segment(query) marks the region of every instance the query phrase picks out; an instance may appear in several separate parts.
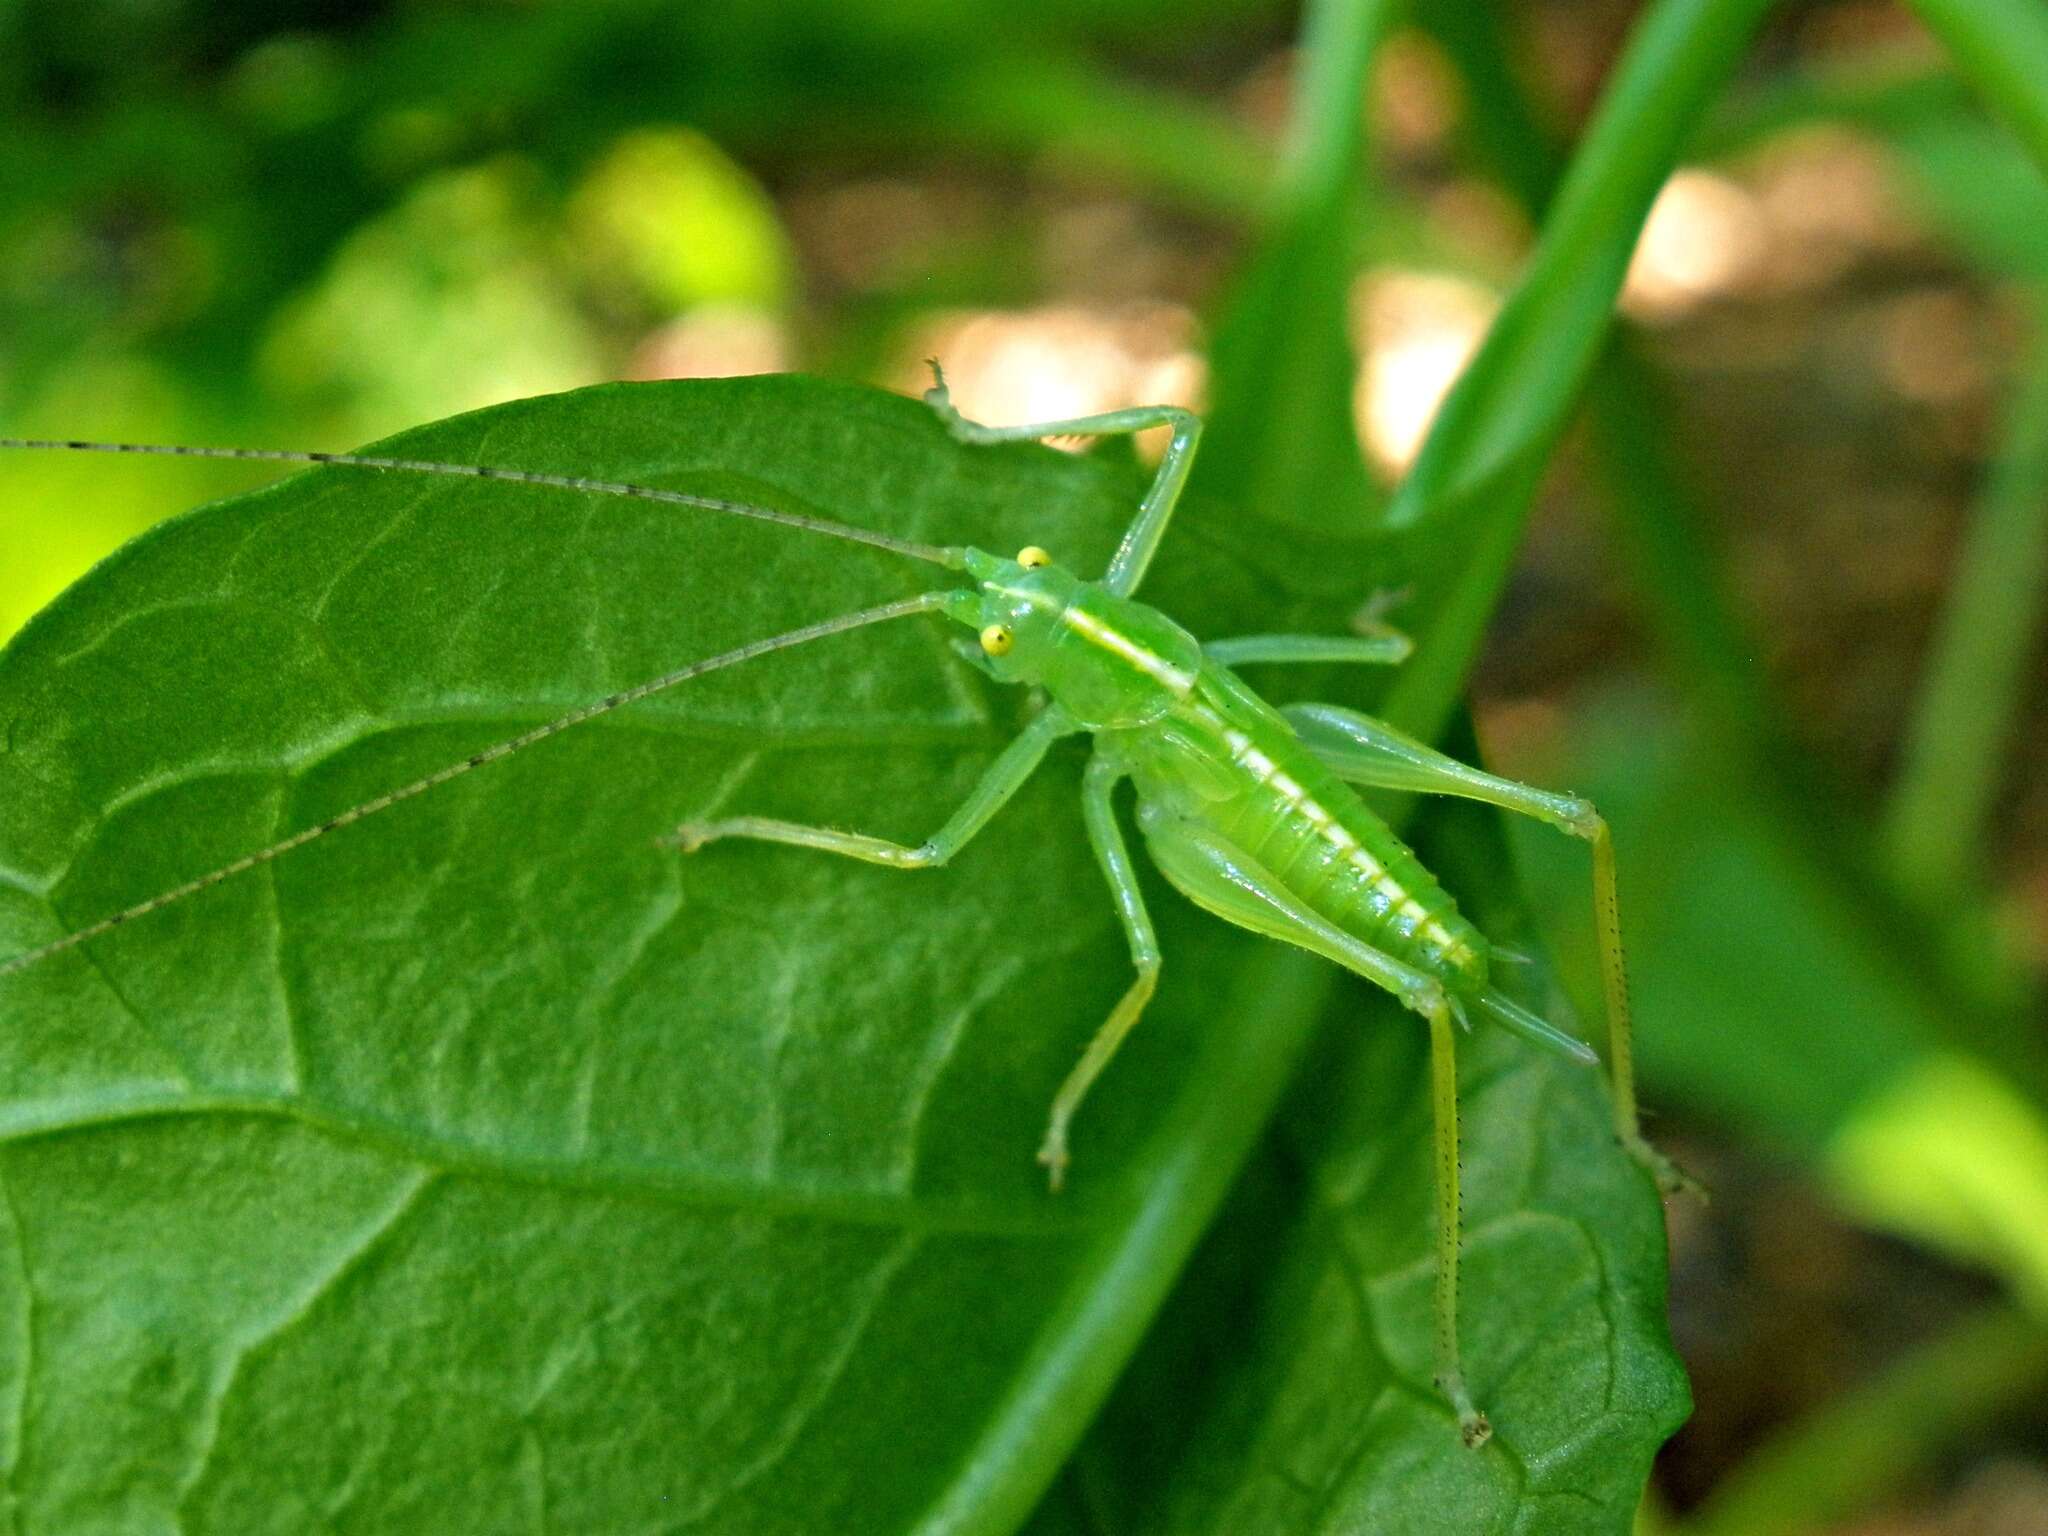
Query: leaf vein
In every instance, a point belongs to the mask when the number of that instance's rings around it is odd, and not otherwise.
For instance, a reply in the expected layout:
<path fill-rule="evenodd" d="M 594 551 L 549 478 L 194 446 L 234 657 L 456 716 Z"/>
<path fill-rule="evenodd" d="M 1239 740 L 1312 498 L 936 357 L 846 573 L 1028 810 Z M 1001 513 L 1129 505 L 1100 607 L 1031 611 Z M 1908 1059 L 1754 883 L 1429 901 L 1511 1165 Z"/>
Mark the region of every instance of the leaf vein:
<path fill-rule="evenodd" d="M 1053 1240 L 1079 1240 L 1114 1218 L 1112 1210 L 1049 1199 L 1029 1209 L 1007 1201 L 907 1199 L 898 1193 L 851 1186 L 765 1185 L 746 1178 L 660 1164 L 620 1161 L 576 1165 L 546 1154 L 521 1157 L 515 1150 L 434 1136 L 413 1126 L 374 1118 L 355 1109 L 324 1104 L 307 1098 L 238 1093 L 137 1095 L 96 1104 L 57 1104 L 39 1112 L 0 1108 L 0 1148 L 160 1121 L 216 1116 L 279 1120 L 351 1144 L 404 1157 L 447 1174 L 638 1201 L 663 1201 L 692 1206 L 742 1209 L 915 1233 Z"/>
<path fill-rule="evenodd" d="M 181 1529 L 185 1509 L 200 1486 L 218 1448 L 220 1427 L 227 1401 L 237 1385 L 246 1362 L 257 1353 L 288 1336 L 310 1318 L 321 1300 L 349 1281 L 417 1208 L 421 1197 L 439 1175 L 429 1170 L 416 1170 L 401 1179 L 394 1198 L 355 1235 L 292 1300 L 280 1315 L 234 1346 L 225 1357 L 201 1410 L 192 1463 L 180 1483 L 174 1506 Z"/>
<path fill-rule="evenodd" d="M 20 1468 L 26 1457 L 30 1396 L 39 1356 L 36 1295 L 30 1266 L 26 1230 L 4 1161 L 0 1159 L 0 1211 L 4 1211 L 15 1253 L 22 1293 L 20 1320 L 18 1385 L 8 1412 L 9 1434 L 5 1463 L 0 1463 L 0 1498 L 4 1498 L 6 1527 L 11 1536 L 18 1536 L 20 1529 Z"/>

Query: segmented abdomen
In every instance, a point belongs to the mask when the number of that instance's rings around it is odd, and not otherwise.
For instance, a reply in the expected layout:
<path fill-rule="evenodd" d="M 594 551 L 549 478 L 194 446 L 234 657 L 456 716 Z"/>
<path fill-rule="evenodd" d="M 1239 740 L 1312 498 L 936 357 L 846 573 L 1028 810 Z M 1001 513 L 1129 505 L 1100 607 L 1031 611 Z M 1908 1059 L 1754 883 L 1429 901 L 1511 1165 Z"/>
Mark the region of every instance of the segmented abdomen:
<path fill-rule="evenodd" d="M 1181 813 L 1197 815 L 1285 883 L 1293 894 L 1320 915 L 1386 955 L 1458 984 L 1483 985 L 1488 970 L 1486 941 L 1459 913 L 1453 899 L 1356 793 L 1313 758 L 1280 716 L 1260 705 L 1256 712 L 1214 695 L 1191 699 L 1178 721 L 1232 781 L 1229 793 L 1178 797 Z"/>

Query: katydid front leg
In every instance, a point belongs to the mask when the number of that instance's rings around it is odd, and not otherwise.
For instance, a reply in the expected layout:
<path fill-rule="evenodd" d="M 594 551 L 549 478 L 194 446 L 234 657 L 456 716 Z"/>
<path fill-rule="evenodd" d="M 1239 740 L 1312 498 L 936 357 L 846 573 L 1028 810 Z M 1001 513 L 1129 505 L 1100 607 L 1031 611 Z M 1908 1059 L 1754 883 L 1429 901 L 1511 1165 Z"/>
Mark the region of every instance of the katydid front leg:
<path fill-rule="evenodd" d="M 959 442 L 984 445 L 1060 437 L 1127 435 L 1162 426 L 1171 428 L 1171 440 L 1140 507 L 1102 578 L 1103 585 L 1117 596 L 1129 596 L 1140 584 L 1160 544 L 1192 466 L 1202 431 L 1202 420 L 1190 410 L 1166 405 L 1137 407 L 1057 421 L 998 427 L 971 422 L 953 406 L 941 367 L 933 360 L 934 385 L 923 396 Z"/>

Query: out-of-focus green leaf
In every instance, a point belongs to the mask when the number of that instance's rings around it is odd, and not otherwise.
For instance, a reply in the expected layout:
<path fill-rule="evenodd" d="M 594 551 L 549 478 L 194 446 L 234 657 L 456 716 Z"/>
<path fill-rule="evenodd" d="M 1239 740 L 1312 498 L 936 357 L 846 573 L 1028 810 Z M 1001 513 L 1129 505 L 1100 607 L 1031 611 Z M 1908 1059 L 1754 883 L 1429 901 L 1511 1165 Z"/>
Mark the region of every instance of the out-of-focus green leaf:
<path fill-rule="evenodd" d="M 1955 898 L 1981 863 L 1989 814 L 2011 752 L 2011 727 L 2025 681 L 2042 650 L 2044 604 L 2048 604 L 2048 335 L 2037 336 L 2016 396 L 2008 408 L 2002 443 L 1978 502 L 1936 641 L 1886 824 L 1892 858 L 1901 883 L 1933 907 Z M 2048 184 L 2041 184 L 2040 238 L 2048 244 Z M 2043 254 L 2041 275 L 2048 279 L 2048 254 Z M 2036 326 L 2048 325 L 2037 305 Z"/>
<path fill-rule="evenodd" d="M 1126 979 L 1127 961 L 1078 823 L 1069 750 L 948 870 L 915 878 L 793 850 L 725 844 L 685 862 L 652 841 L 682 817 L 733 807 L 918 837 L 956 802 L 1027 704 L 961 665 L 936 620 L 900 624 L 730 671 L 557 739 L 1 985 L 1 1291 L 4 1442 L 15 1519 L 24 1532 L 180 1522 L 187 1532 L 375 1528 L 622 1530 L 686 1518 L 708 1532 L 1010 1531 L 1049 1482 L 1163 1296 L 1266 1116 L 1327 989 L 1322 970 L 1159 897 L 1166 987 L 1079 1125 L 1072 1190 L 1052 1200 L 1030 1158 L 1051 1091 Z M 335 470 L 205 510 L 152 533 L 62 598 L 0 655 L 0 951 L 30 945 L 593 697 L 746 639 L 917 588 L 929 576 L 877 553 L 635 501 Z M 1472 1371 L 1502 1416 L 1495 1446 L 1469 1458 L 1428 1384 L 1426 1183 L 1412 1106 L 1346 1125 L 1351 1262 L 1374 1279 L 1369 1346 L 1380 1355 L 1377 1496 L 1415 1501 L 1447 1474 L 1498 1500 L 1519 1486 L 1517 1448 L 1570 1443 L 1609 1480 L 1642 1464 L 1673 1411 L 1650 1187 L 1601 1133 L 1585 1083 L 1554 1090 L 1547 1062 L 1485 1045 L 1472 1087 L 1512 1111 L 1473 1143 Z M 607 388 L 492 410 L 406 435 L 391 452 L 674 485 L 773 502 L 930 539 L 1048 543 L 1083 570 L 1106 559 L 1134 498 L 1129 476 L 1038 448 L 962 449 L 916 403 L 800 379 Z M 1245 613 L 1334 629 L 1347 607 L 1197 536 L 1169 546 L 1154 595 L 1204 634 Z M 1533 1143 L 1520 1114 L 1553 1108 Z"/>
<path fill-rule="evenodd" d="M 1846 1521 L 1935 1468 L 1935 1457 L 1948 1448 L 1967 1446 L 2009 1412 L 2023 1411 L 2048 1382 L 2048 1335 L 2037 1316 L 2002 1304 L 1967 1319 L 1962 1326 L 1890 1365 L 1876 1381 L 1861 1383 L 1754 1455 L 1717 1488 L 1682 1530 L 1685 1536 L 1797 1536 Z"/>
<path fill-rule="evenodd" d="M 633 304 L 661 318 L 700 302 L 724 302 L 775 310 L 792 298 L 794 259 L 773 202 L 755 180 L 702 135 L 680 128 L 639 130 L 622 136 L 586 175 L 571 197 L 568 224 L 591 278 L 604 285 L 613 303 Z"/>
<path fill-rule="evenodd" d="M 1692 127 L 1740 54 L 1769 0 L 1663 0 L 1645 16 L 1618 65 L 1548 215 L 1527 272 L 1497 319 L 1480 351 L 1449 396 L 1415 465 L 1386 512 L 1390 528 L 1417 534 L 1405 547 L 1411 569 L 1455 559 L 1459 572 L 1435 606 L 1416 612 L 1415 626 L 1433 641 L 1395 683 L 1385 709 L 1409 730 L 1432 736 L 1447 716 L 1512 559 L 1524 515 L 1608 328 L 1617 294 L 1644 217 Z"/>
<path fill-rule="evenodd" d="M 2033 0 L 1911 0 L 1912 8 L 1946 47 L 1961 73 L 1982 92 L 1998 115 L 2015 131 L 2044 174 L 2048 174 L 2048 10 Z"/>
<path fill-rule="evenodd" d="M 1883 130 L 1885 125 L 1926 115 L 1972 109 L 1968 94 L 1953 68 L 1945 62 L 1930 65 L 1916 54 L 1903 59 L 1885 55 L 1828 66 L 1786 72 L 1736 92 L 1705 120 L 1688 145 L 1688 156 L 1703 160 L 1722 159 L 1746 153 L 1782 133 L 1825 122 L 1852 121 Z"/>
<path fill-rule="evenodd" d="M 2048 1287 L 2048 1253 L 2039 1240 L 2040 1213 L 2048 1208 L 2048 1158 L 2025 1154 L 2016 1136 L 2011 1157 L 1929 1157 L 1936 1118 L 1948 1114 L 1951 1146 L 1966 1147 L 1995 1114 L 2031 1129 L 2033 1144 L 2048 1148 L 2048 1134 L 2020 1052 L 2014 1068 L 1988 1038 L 1976 1059 L 1959 1056 L 1958 1044 L 1976 1044 L 1984 1026 L 1950 1017 L 1964 1006 L 1930 990 L 1924 967 L 1863 899 L 1785 836 L 1774 811 L 1750 803 L 1743 773 L 1650 707 L 1623 702 L 1603 721 L 1583 726 L 1560 776 L 1596 800 L 1612 823 L 1622 855 L 1631 982 L 1639 1017 L 1638 1056 L 1651 1091 L 1731 1123 L 1757 1144 L 1785 1148 L 1830 1174 L 1838 1196 L 1862 1216 L 1964 1254 L 2027 1291 Z M 1584 899 L 1584 874 L 1545 840 L 1517 834 L 1540 910 L 1571 911 Z M 1560 941 L 1576 973 L 1590 986 L 1595 959 L 1573 928 Z M 1882 1172 L 1910 1163 L 1919 1170 L 1911 1183 Z"/>
<path fill-rule="evenodd" d="M 1921 1058 L 1857 1110 L 1832 1138 L 1825 1167 L 1831 1182 L 1853 1213 L 1873 1225 L 1896 1230 L 2000 1274 L 2037 1313 L 2048 1313 L 2048 1119 L 2006 1080 L 1972 1058 L 1948 1054 Z"/>
<path fill-rule="evenodd" d="M 1223 305 L 1212 347 L 1212 422 L 1197 483 L 1202 491 L 1280 522 L 1328 533 L 1361 530 L 1378 501 L 1365 472 L 1350 406 L 1357 361 L 1350 335 L 1351 296 L 1357 265 L 1359 213 L 1365 202 L 1360 179 L 1365 71 L 1395 11 L 1389 0 L 1316 0 L 1309 8 L 1290 144 L 1275 191 L 1273 217 L 1259 250 Z"/>
<path fill-rule="evenodd" d="M 1891 115 L 1882 126 L 1886 139 L 1900 154 L 1911 175 L 1911 188 L 1947 236 L 1957 241 L 1966 256 L 1993 274 L 2048 284 L 2048 168 L 2030 159 L 2008 134 L 1970 112 L 1938 111 Z"/>
<path fill-rule="evenodd" d="M 1656 1093 L 1720 1117 L 1758 1141 L 1818 1156 L 1831 1134 L 1880 1086 L 1940 1044 L 1940 1032 L 1904 966 L 1863 924 L 1863 914 L 1777 835 L 1773 818 L 1752 806 L 1724 760 L 1643 701 L 1619 700 L 1608 717 L 1578 723 L 1568 761 L 1551 766 L 1551 775 L 1595 800 L 1614 827 L 1620 856 L 1631 988 L 1640 1020 L 1638 1059 Z M 1585 872 L 1550 839 L 1516 828 L 1515 841 L 1539 910 L 1575 914 L 1585 902 Z M 1573 922 L 1557 939 L 1577 975 L 1596 976 L 1590 935 Z"/>
<path fill-rule="evenodd" d="M 1226 114 L 1204 104 L 1060 57 L 983 56 L 978 68 L 972 59 L 943 83 L 941 98 L 922 104 L 931 119 L 926 131 L 974 148 L 1027 156 L 1053 171 L 1092 181 L 1105 178 L 1131 186 L 1149 199 L 1199 212 L 1242 217 L 1262 204 L 1269 172 L 1265 147 Z"/>
<path fill-rule="evenodd" d="M 607 374 L 604 351 L 576 306 L 556 264 L 556 211 L 531 166 L 511 159 L 425 179 L 395 208 L 352 233 L 318 280 L 280 310 L 259 359 L 277 394 L 294 402 L 334 440 L 348 441 L 435 415 L 595 382 Z"/>
<path fill-rule="evenodd" d="M 1984 819 L 1999 778 L 2018 687 L 2039 648 L 2041 604 L 2048 579 L 2048 352 L 2037 337 L 2024 362 L 1948 602 L 1885 831 L 1900 889 L 1917 907 L 1946 916 L 1968 905 L 1969 876 L 1981 857 Z M 1707 150 L 1718 153 L 1751 146 L 1770 130 L 1818 120 L 1844 120 L 1877 134 L 1899 157 L 1911 192 L 1943 232 L 1985 271 L 2037 287 L 2048 284 L 2048 174 L 2006 130 L 1985 121 L 1962 95 L 1952 74 L 1891 66 L 1796 78 L 1768 100 L 1724 121 Z M 1645 507 L 1631 522 L 1638 549 L 1656 559 L 1648 599 L 1658 611 L 1700 607 L 1673 603 L 1674 592 L 1698 587 L 1701 564 L 1672 518 Z M 1614 391 L 1608 409 L 1641 414 L 1632 395 Z M 1723 719 L 1768 718 L 1753 702 L 1750 709 L 1724 711 Z M 1634 440 L 1607 431 L 1602 437 L 1628 449 Z"/>

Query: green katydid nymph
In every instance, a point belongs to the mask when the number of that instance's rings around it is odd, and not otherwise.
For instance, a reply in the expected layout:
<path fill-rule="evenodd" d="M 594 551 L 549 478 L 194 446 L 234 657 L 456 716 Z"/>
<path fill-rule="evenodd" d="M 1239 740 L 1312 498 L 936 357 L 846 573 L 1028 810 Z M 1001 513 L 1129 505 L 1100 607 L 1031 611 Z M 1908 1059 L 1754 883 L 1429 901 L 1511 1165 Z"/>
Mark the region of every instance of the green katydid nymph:
<path fill-rule="evenodd" d="M 583 493 L 647 498 L 878 547 L 967 577 L 930 591 L 754 641 L 590 703 L 0 964 L 1 977 L 47 960 L 547 738 L 688 680 L 812 640 L 896 619 L 935 614 L 961 627 L 960 649 L 996 681 L 1039 690 L 1044 704 L 937 831 L 915 847 L 847 831 L 741 814 L 683 824 L 667 840 L 687 854 L 728 839 L 781 842 L 907 871 L 942 867 L 1011 801 L 1059 738 L 1086 733 L 1094 745 L 1082 788 L 1084 822 L 1123 928 L 1136 974 L 1056 1094 L 1038 1156 L 1056 1190 L 1067 1175 L 1074 1115 L 1151 1000 L 1163 961 L 1113 799 L 1125 779 L 1136 788 L 1136 825 L 1155 864 L 1184 896 L 1228 922 L 1322 956 L 1386 989 L 1429 1026 L 1435 1123 L 1435 1372 L 1467 1445 L 1483 1444 L 1491 1428 L 1463 1382 L 1456 1321 L 1460 1231 L 1455 1036 L 1477 1016 L 1582 1062 L 1594 1053 L 1493 984 L 1494 949 L 1353 786 L 1469 797 L 1537 818 L 1592 843 L 1596 916 L 1606 985 L 1615 1132 L 1625 1148 L 1669 1189 L 1679 1176 L 1640 1136 L 1634 1095 L 1611 844 L 1606 825 L 1585 800 L 1519 785 L 1461 764 L 1365 715 L 1327 705 L 1269 706 L 1232 669 L 1248 663 L 1398 664 L 1410 650 L 1404 637 L 1378 626 L 1347 636 L 1260 635 L 1205 643 L 1136 597 L 1187 480 L 1202 426 L 1189 410 L 1155 406 L 1030 426 L 984 427 L 961 417 L 939 375 L 925 398 L 958 440 L 971 444 L 1168 429 L 1172 439 L 1123 539 L 1099 580 L 1080 576 L 1034 545 L 1009 558 L 973 548 L 926 544 L 748 502 L 517 469 L 352 455 L 0 439 L 0 447 L 167 454 L 307 463 L 493 480 Z"/>

